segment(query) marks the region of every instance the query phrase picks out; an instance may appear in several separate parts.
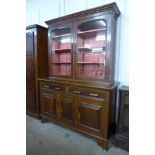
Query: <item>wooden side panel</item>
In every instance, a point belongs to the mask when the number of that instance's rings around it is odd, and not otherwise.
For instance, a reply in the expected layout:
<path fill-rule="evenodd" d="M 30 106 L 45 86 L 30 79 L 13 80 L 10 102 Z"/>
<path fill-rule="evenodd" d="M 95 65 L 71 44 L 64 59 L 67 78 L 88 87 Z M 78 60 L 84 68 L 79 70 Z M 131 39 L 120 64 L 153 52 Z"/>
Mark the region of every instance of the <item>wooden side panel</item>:
<path fill-rule="evenodd" d="M 47 77 L 47 34 L 47 29 L 39 26 L 37 25 L 35 25 L 35 26 L 27 28 L 26 39 L 26 94 L 27 112 L 28 114 L 37 115 L 37 117 L 39 117 L 40 111 L 39 89 L 37 77 L 38 78 L 41 77 Z"/>
<path fill-rule="evenodd" d="M 35 94 L 36 96 L 35 91 L 35 66 L 34 49 L 34 35 L 33 30 L 32 32 L 28 32 L 26 35 L 26 107 L 27 111 L 34 112 L 36 111 L 36 105 Z"/>
<path fill-rule="evenodd" d="M 36 100 L 38 108 L 39 114 L 40 112 L 40 103 L 39 88 L 37 78 L 43 77 L 47 77 L 48 75 L 48 56 L 47 52 L 48 53 L 47 49 L 48 45 L 46 44 L 48 44 L 47 35 L 47 29 L 43 28 L 37 28 L 37 47 L 36 62 L 35 61 L 36 65 Z"/>
<path fill-rule="evenodd" d="M 38 76 L 38 77 L 42 78 L 43 77 L 47 77 L 48 75 L 48 49 L 47 51 L 48 46 L 47 33 L 47 29 L 43 29 L 39 28 L 41 29 L 37 29 L 37 40 L 38 44 L 37 45 L 38 51 L 37 60 Z"/>

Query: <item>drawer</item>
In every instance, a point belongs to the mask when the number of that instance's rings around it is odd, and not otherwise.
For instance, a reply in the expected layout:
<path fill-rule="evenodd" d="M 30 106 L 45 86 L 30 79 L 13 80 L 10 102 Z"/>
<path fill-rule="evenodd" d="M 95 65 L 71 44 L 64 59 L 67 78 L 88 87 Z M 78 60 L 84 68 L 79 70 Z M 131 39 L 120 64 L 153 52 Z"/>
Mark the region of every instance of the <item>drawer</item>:
<path fill-rule="evenodd" d="M 64 91 L 65 93 L 65 87 L 60 85 L 48 83 L 41 83 L 41 89 L 43 90 L 52 91 L 50 90 L 54 91 L 52 90 L 57 91 Z"/>
<path fill-rule="evenodd" d="M 69 93 L 77 95 L 82 95 L 91 97 L 100 98 L 104 98 L 105 99 L 107 95 L 108 95 L 106 91 L 100 91 L 92 89 L 88 89 L 77 87 L 70 87 L 69 89 Z"/>

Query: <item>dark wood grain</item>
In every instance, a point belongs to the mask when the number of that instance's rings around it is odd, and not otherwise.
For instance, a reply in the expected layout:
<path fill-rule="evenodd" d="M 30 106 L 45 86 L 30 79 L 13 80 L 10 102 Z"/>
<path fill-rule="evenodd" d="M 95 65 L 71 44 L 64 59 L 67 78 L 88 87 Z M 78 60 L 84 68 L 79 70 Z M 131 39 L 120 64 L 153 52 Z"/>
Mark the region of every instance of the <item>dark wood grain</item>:
<path fill-rule="evenodd" d="M 47 69 L 48 71 L 48 66 L 46 62 L 48 58 L 47 55 L 47 29 L 39 25 L 30 25 L 32 26 L 27 26 L 26 31 L 26 106 L 27 114 L 29 114 L 32 116 L 38 117 L 39 119 L 40 114 L 40 110 L 39 91 L 38 82 L 37 78 L 40 77 L 47 77 L 48 74 Z"/>
<path fill-rule="evenodd" d="M 78 116 L 78 127 L 82 130 L 86 130 L 86 131 L 94 134 L 98 134 L 101 135 L 103 131 L 101 131 L 102 120 L 103 112 L 103 105 L 102 107 L 103 102 L 101 101 L 94 100 L 88 97 L 78 97 L 78 109 L 79 107 L 78 111 L 79 109 Z"/>
<path fill-rule="evenodd" d="M 69 95 L 61 95 L 61 108 L 60 106 L 61 112 L 61 121 L 69 125 L 74 126 L 75 126 L 75 106 L 74 97 Z"/>
<path fill-rule="evenodd" d="M 29 110 L 33 112 L 37 112 L 35 111 L 36 109 L 36 102 L 35 93 L 36 95 L 35 88 L 35 64 L 34 53 L 35 55 L 34 46 L 34 33 L 32 32 L 30 32 L 26 34 L 26 63 L 27 61 L 26 66 L 26 104 L 27 102 L 26 107 L 26 108 L 29 112 Z"/>
<path fill-rule="evenodd" d="M 41 108 L 42 114 L 46 115 L 52 118 L 52 119 L 56 119 L 57 115 L 57 108 L 56 110 L 57 106 L 57 100 L 55 95 L 53 94 L 54 95 L 50 94 L 46 94 L 43 92 L 41 97 L 42 99 L 40 100 L 42 100 L 41 104 L 42 102 Z"/>

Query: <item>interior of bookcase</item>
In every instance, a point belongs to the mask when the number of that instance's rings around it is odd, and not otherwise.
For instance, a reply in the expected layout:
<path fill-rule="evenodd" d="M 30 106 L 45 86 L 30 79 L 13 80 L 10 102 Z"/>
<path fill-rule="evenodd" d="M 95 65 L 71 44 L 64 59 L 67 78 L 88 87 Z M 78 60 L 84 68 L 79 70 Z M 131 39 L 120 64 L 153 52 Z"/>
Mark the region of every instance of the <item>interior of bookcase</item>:
<path fill-rule="evenodd" d="M 103 79 L 105 76 L 105 68 L 106 46 L 106 32 L 107 28 L 106 26 L 106 22 L 102 20 L 93 20 L 95 21 L 91 21 L 80 24 L 77 28 L 77 42 L 76 46 L 77 48 L 76 52 L 77 52 L 75 59 L 76 59 L 76 76 L 78 77 L 95 78 Z M 64 28 L 64 27 L 60 29 L 55 29 L 51 32 L 50 53 L 51 51 L 50 58 L 50 76 L 54 75 L 65 76 L 71 76 L 72 61 L 71 40 L 72 36 L 71 35 L 71 29 L 69 28 Z"/>
<path fill-rule="evenodd" d="M 78 27 L 78 31 L 77 38 L 78 36 L 77 45 L 77 75 L 78 77 L 97 78 L 104 78 L 105 74 L 105 67 L 106 41 L 106 32 L 107 28 L 106 27 L 106 23 L 102 20 L 94 20 L 96 21 L 87 22 L 79 25 Z"/>
<path fill-rule="evenodd" d="M 51 47 L 50 53 L 51 51 L 50 60 L 50 76 L 54 75 L 65 76 L 70 76 L 71 74 L 71 30 L 68 28 L 64 28 L 60 29 L 55 29 L 51 34 Z"/>

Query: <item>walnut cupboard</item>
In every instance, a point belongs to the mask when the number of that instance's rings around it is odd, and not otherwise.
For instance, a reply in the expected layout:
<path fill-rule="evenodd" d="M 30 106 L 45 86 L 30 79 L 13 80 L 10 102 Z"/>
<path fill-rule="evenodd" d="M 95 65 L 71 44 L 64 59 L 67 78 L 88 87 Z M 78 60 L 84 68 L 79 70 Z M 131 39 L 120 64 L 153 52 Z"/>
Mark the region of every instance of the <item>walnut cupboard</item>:
<path fill-rule="evenodd" d="M 38 82 L 37 78 L 40 77 L 47 77 L 47 69 L 48 65 L 46 64 L 47 60 L 47 29 L 41 26 L 37 25 L 30 25 L 32 26 L 27 26 L 26 31 L 26 110 L 27 114 L 31 115 L 35 117 L 39 117 L 40 115 L 40 111 L 38 86 Z"/>

